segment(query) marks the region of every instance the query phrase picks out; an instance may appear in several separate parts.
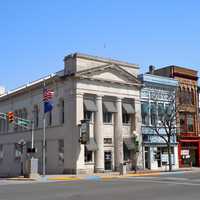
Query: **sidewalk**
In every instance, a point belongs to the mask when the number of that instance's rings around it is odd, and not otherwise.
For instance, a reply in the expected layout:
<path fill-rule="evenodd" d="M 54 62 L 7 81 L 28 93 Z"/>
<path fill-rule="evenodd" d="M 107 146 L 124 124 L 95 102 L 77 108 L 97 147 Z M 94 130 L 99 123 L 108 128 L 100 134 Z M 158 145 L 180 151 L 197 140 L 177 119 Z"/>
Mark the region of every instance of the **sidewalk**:
<path fill-rule="evenodd" d="M 25 181 L 36 181 L 40 182 L 57 181 L 68 181 L 87 180 L 100 180 L 105 179 L 124 178 L 132 177 L 149 176 L 157 176 L 169 174 L 186 173 L 199 171 L 200 173 L 200 168 L 179 168 L 181 169 L 174 170 L 171 172 L 169 172 L 165 170 L 160 171 L 158 170 L 143 170 L 137 171 L 135 174 L 135 171 L 131 171 L 127 172 L 128 173 L 124 175 L 120 175 L 119 172 L 115 172 L 99 173 L 88 174 L 70 175 L 64 174 L 52 175 L 48 175 L 42 176 L 38 179 L 32 179 L 28 178 L 20 177 L 7 178 L 6 180 Z"/>

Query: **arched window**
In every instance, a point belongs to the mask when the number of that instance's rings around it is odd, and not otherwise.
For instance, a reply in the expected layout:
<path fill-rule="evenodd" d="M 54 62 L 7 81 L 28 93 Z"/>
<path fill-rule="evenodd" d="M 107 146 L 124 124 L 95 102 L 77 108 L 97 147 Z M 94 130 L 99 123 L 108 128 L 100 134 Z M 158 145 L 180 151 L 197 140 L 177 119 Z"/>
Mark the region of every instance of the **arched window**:
<path fill-rule="evenodd" d="M 38 105 L 35 105 L 33 109 L 33 115 L 34 127 L 37 128 L 38 128 L 39 124 L 39 110 Z"/>

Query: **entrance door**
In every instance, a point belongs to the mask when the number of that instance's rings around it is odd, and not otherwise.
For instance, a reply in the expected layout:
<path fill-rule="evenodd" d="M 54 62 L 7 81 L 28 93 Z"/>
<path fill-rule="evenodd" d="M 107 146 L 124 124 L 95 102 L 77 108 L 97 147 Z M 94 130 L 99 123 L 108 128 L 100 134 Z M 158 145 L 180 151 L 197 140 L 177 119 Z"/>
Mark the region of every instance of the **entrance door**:
<path fill-rule="evenodd" d="M 197 167 L 197 149 L 190 149 L 190 157 L 192 164 L 193 167 Z"/>
<path fill-rule="evenodd" d="M 112 170 L 112 152 L 110 151 L 105 151 L 104 154 L 104 160 L 105 166 L 105 170 Z"/>
<path fill-rule="evenodd" d="M 150 158 L 149 153 L 149 147 L 145 147 L 145 167 L 146 169 L 150 169 L 149 162 L 149 156 Z"/>

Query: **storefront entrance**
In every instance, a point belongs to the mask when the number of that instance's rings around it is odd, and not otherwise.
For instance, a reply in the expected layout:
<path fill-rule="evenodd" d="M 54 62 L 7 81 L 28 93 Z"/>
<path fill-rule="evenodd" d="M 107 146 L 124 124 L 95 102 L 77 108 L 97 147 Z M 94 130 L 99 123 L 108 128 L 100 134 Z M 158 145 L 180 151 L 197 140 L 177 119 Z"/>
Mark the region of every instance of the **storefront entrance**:
<path fill-rule="evenodd" d="M 180 164 L 179 162 L 180 167 L 199 167 L 199 162 L 198 164 L 199 158 L 199 152 L 198 143 L 196 142 L 181 142 L 183 143 L 179 144 L 179 152 Z"/>
<path fill-rule="evenodd" d="M 112 170 L 112 152 L 110 151 L 105 151 L 104 154 L 104 158 L 105 170 L 110 171 Z"/>

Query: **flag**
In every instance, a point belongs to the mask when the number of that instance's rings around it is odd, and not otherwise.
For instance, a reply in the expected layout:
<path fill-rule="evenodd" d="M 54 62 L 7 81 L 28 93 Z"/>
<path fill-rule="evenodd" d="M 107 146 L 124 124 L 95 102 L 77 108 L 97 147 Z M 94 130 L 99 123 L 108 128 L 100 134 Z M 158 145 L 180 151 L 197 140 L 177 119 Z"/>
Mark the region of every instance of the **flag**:
<path fill-rule="evenodd" d="M 49 112 L 53 109 L 53 106 L 51 101 L 52 97 L 53 99 L 54 93 L 52 90 L 45 88 L 43 90 L 43 95 L 44 109 L 44 113 Z"/>
<path fill-rule="evenodd" d="M 44 113 L 48 112 L 52 112 L 50 111 L 54 108 L 53 107 L 52 103 L 48 101 L 49 102 L 44 102 Z"/>
<path fill-rule="evenodd" d="M 55 93 L 51 90 L 46 88 L 44 88 L 43 93 L 43 101 L 46 102 L 53 98 L 54 94 Z"/>

